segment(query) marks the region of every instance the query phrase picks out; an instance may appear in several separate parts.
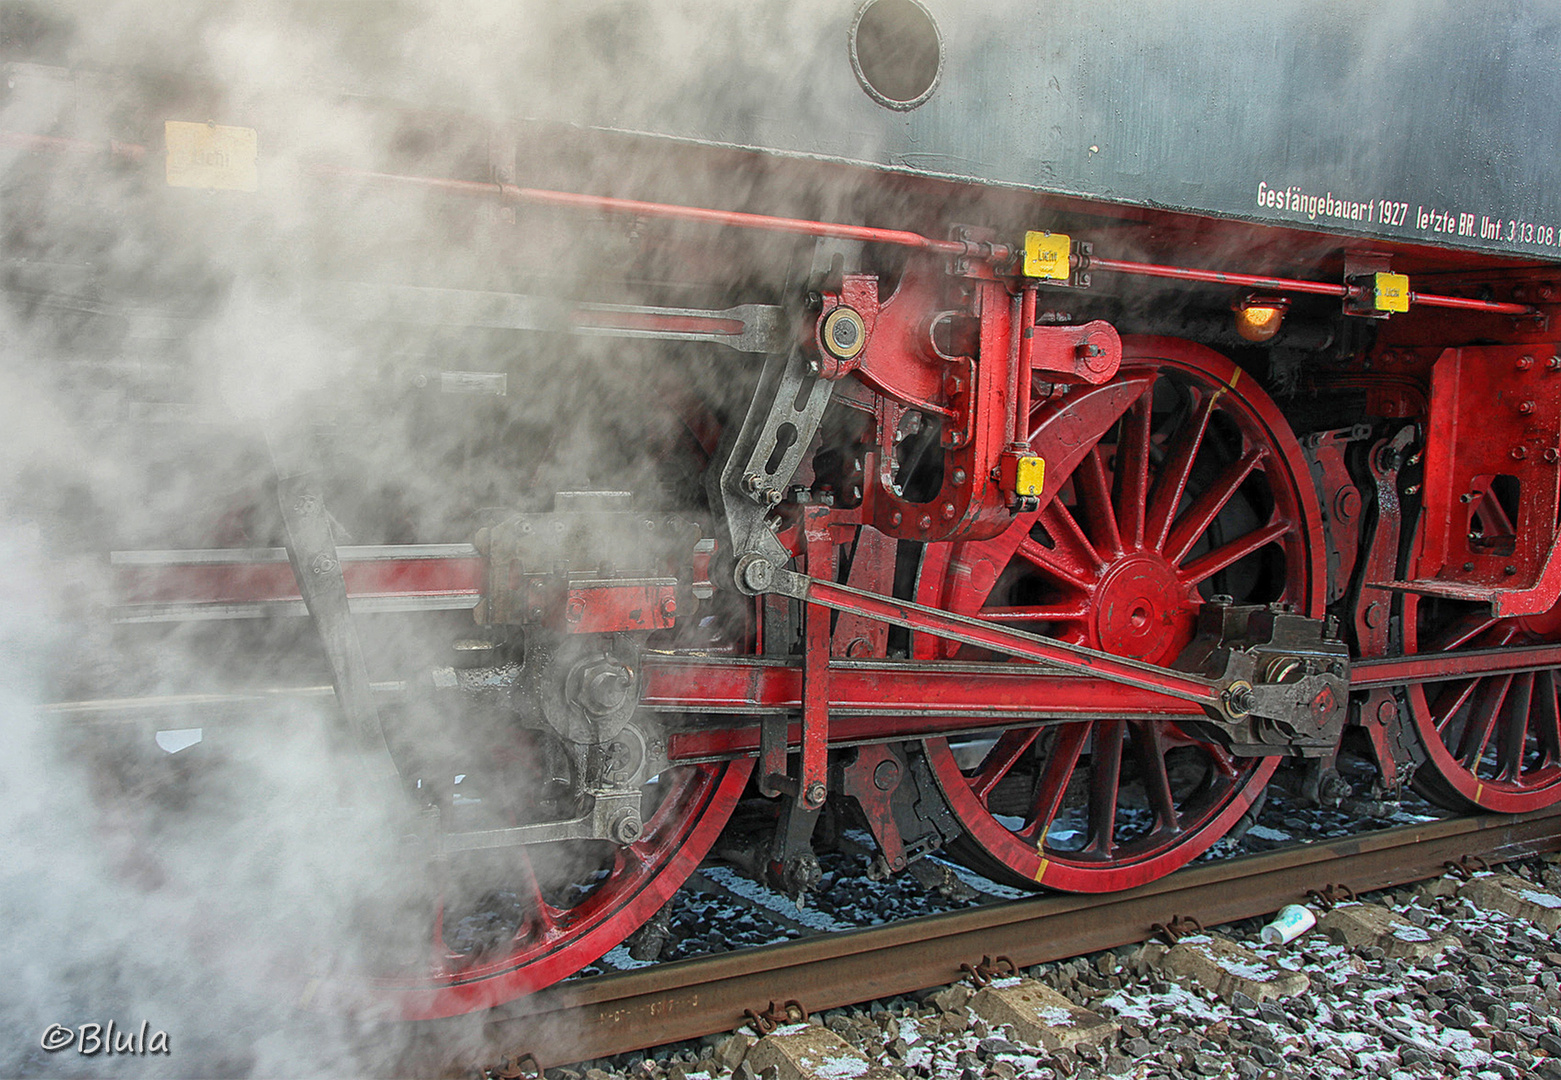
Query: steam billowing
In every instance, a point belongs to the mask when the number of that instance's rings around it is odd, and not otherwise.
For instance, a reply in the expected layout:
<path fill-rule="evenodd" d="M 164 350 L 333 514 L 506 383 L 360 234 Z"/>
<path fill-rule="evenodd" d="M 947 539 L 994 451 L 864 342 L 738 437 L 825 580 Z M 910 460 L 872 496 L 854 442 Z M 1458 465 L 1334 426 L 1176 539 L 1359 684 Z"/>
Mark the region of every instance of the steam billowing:
<path fill-rule="evenodd" d="M 633 303 L 621 267 L 665 274 L 626 223 L 592 224 L 325 181 L 311 171 L 323 164 L 666 196 L 665 155 L 636 173 L 632 158 L 599 159 L 564 128 L 525 128 L 510 156 L 489 157 L 488 134 L 513 121 L 627 115 L 680 84 L 728 78 L 701 37 L 700 6 L 453 4 L 68 4 L 5 11 L 10 80 L 0 130 L 146 148 L 141 156 L 2 151 L 0 203 L 8 259 L 0 324 L 6 391 L 0 398 L 0 812 L 8 845 L 0 873 L 4 935 L 1 1074 L 296 1075 L 396 1070 L 411 1029 L 313 999 L 341 973 L 426 958 L 433 883 L 403 842 L 409 808 L 392 794 L 356 788 L 329 701 L 319 695 L 245 706 L 217 719 L 169 700 L 150 709 L 79 713 L 56 703 L 324 684 L 328 676 L 303 619 L 114 626 L 109 550 L 279 546 L 271 445 L 320 470 L 342 543 L 467 542 L 487 509 L 543 508 L 557 488 L 610 487 L 696 498 L 666 414 L 648 349 L 618 342 L 357 320 L 317 308 L 309 283 L 346 280 L 570 295 Z M 259 192 L 173 190 L 160 185 L 163 119 L 252 127 L 260 133 Z M 415 682 L 472 623 L 452 617 L 360 619 L 373 679 Z M 168 1032 L 170 1053 L 103 1057 L 42 1050 L 44 1030 L 108 1023 Z M 678 239 L 713 264 L 672 302 L 695 306 L 721 298 L 732 256 L 694 235 Z M 441 395 L 426 386 L 449 370 L 505 374 L 507 395 Z M 693 349 L 679 377 L 702 383 L 718 406 L 743 383 Z M 623 49 L 655 51 L 658 86 L 637 86 L 616 71 Z M 450 761 L 461 761 L 462 725 L 453 718 L 433 730 Z M 783 28 L 781 10 L 756 6 L 752 34 Z M 730 203 L 752 179 L 728 173 Z"/>

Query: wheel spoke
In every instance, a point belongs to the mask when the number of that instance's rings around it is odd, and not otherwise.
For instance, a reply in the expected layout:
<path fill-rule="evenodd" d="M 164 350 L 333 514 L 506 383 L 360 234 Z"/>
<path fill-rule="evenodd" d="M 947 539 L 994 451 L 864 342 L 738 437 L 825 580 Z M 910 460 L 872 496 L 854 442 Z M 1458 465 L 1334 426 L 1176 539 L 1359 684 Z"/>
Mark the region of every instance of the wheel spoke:
<path fill-rule="evenodd" d="M 1496 718 L 1506 698 L 1513 681 L 1513 676 L 1509 675 L 1479 680 L 1479 690 L 1457 752 L 1457 758 L 1472 772 L 1476 772 L 1492 735 Z"/>
<path fill-rule="evenodd" d="M 1437 733 L 1442 733 L 1465 705 L 1479 684 L 1479 680 L 1445 684 L 1431 708 Z"/>
<path fill-rule="evenodd" d="M 1195 498 L 1191 506 L 1176 521 L 1163 547 L 1166 557 L 1173 563 L 1181 563 L 1221 512 L 1267 455 L 1266 447 L 1256 447 L 1224 469 L 1211 485 Z"/>
<path fill-rule="evenodd" d="M 1177 509 L 1184 495 L 1198 451 L 1202 445 L 1219 396 L 1216 392 L 1205 397 L 1195 417 L 1178 430 L 1174 446 L 1163 466 L 1154 488 L 1145 525 L 1147 546 L 1154 550 L 1163 550 Z"/>
<path fill-rule="evenodd" d="M 971 789 L 984 803 L 995 787 L 1013 768 L 1035 741 L 1040 732 L 1040 728 L 1006 730 L 985 756 L 975 775 L 970 780 Z"/>
<path fill-rule="evenodd" d="M 1165 760 L 1166 748 L 1160 725 L 1152 722 L 1132 722 L 1129 727 L 1135 758 L 1140 768 L 1149 802 L 1157 820 L 1157 829 L 1169 832 L 1180 832 L 1180 824 Z"/>
<path fill-rule="evenodd" d="M 1104 458 L 1097 443 L 1087 454 L 1074 474 L 1075 489 L 1089 534 L 1096 550 L 1118 555 L 1124 550 L 1119 525 L 1111 498 Z"/>
<path fill-rule="evenodd" d="M 1121 438 L 1116 450 L 1116 477 L 1117 485 L 1116 516 L 1120 527 L 1122 540 L 1131 548 L 1143 547 L 1148 493 L 1153 392 L 1152 386 L 1131 406 L 1124 416 L 1121 426 Z"/>
<path fill-rule="evenodd" d="M 1089 604 L 1087 598 L 1081 598 L 1073 602 L 1048 605 L 1015 606 L 986 608 L 982 608 L 980 612 L 981 617 L 996 620 L 1052 621 L 1062 621 L 1083 619 L 1089 614 Z"/>
<path fill-rule="evenodd" d="M 1514 536 L 1516 532 L 1514 525 L 1492 490 L 1487 488 L 1481 494 L 1473 509 L 1487 527 L 1487 536 Z"/>
<path fill-rule="evenodd" d="M 1499 623 L 1500 619 L 1489 614 L 1487 609 L 1481 609 L 1462 616 L 1444 628 L 1433 638 L 1422 645 L 1422 652 L 1443 651 L 1464 647 Z M 1499 642 L 1488 644 L 1504 644 L 1511 640 L 1515 632 L 1510 626 L 1505 626 L 1505 634 Z"/>
<path fill-rule="evenodd" d="M 1497 735 L 1497 761 L 1498 779 L 1514 783 L 1519 778 L 1534 689 L 1534 672 L 1517 673 L 1501 714 Z"/>
<path fill-rule="evenodd" d="M 1291 529 L 1290 523 L 1283 521 L 1273 521 L 1263 527 L 1228 542 L 1202 555 L 1183 566 L 1180 575 L 1187 585 L 1194 586 L 1256 551 L 1283 538 Z"/>
<path fill-rule="evenodd" d="M 1048 548 L 1031 537 L 1024 537 L 1015 553 L 1058 581 L 1087 592 L 1094 581 L 1094 570 L 1069 559 L 1059 543 L 1058 548 Z"/>
<path fill-rule="evenodd" d="M 1077 566 L 1090 568 L 1092 574 L 1104 565 L 1104 561 L 1070 510 L 1059 501 L 1053 500 L 1042 512 L 1039 520 L 1060 550 L 1065 550 Z"/>
<path fill-rule="evenodd" d="M 517 867 L 518 877 L 517 892 L 527 905 L 533 934 L 540 938 L 555 930 L 560 912 L 546 901 L 535 873 L 534 864 L 529 851 L 523 848 L 518 851 Z"/>
<path fill-rule="evenodd" d="M 1558 701 L 1558 689 L 1553 669 L 1546 669 L 1536 673 L 1534 723 L 1541 754 L 1540 763 L 1542 767 L 1561 763 L 1561 705 Z"/>
<path fill-rule="evenodd" d="M 1089 812 L 1090 830 L 1088 850 L 1109 858 L 1115 847 L 1115 824 L 1120 791 L 1120 776 L 1125 722 L 1120 720 L 1098 722 L 1095 726 L 1090 776 Z"/>
<path fill-rule="evenodd" d="M 1216 771 L 1228 778 L 1234 778 L 1238 775 L 1240 770 L 1235 757 L 1230 752 L 1214 743 L 1203 744 L 1203 749 L 1209 756 Z"/>
<path fill-rule="evenodd" d="M 1077 723 L 1060 727 L 1034 788 L 1031 815 L 1020 835 L 1021 839 L 1037 845 L 1043 844 L 1045 837 L 1062 805 L 1071 778 L 1077 766 L 1079 758 L 1090 734 L 1091 723 Z"/>

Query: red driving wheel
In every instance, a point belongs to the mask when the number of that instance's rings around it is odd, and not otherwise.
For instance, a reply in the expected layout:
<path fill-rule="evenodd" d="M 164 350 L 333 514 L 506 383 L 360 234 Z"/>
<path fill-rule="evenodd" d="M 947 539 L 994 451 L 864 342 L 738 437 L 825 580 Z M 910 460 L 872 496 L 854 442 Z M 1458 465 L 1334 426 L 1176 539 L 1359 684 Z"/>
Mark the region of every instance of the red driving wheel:
<path fill-rule="evenodd" d="M 1178 338 L 1127 339 L 1115 393 L 1077 394 L 1044 403 L 1031 419 L 1044 422 L 1047 410 L 1072 410 L 1083 429 L 1104 434 L 1080 455 L 1053 500 L 992 540 L 956 544 L 928 554 L 918 586 L 918 601 L 1157 664 L 1170 664 L 1193 637 L 1198 605 L 1212 595 L 1229 595 L 1238 603 L 1281 602 L 1317 618 L 1325 603 L 1320 515 L 1305 462 L 1288 425 L 1265 393 L 1226 357 Z M 1189 862 L 1227 832 L 1252 805 L 1277 765 L 1277 758 L 1242 759 L 1176 723 L 1105 719 L 1007 730 L 994 742 L 926 739 L 924 750 L 949 803 L 965 830 L 953 852 L 994 879 L 1082 892 L 1117 891 L 1151 881 Z M 947 644 L 917 641 L 919 655 L 956 655 Z"/>
<path fill-rule="evenodd" d="M 1429 684 L 1413 684 L 1406 688 L 1417 767 L 1413 785 L 1427 799 L 1450 809 L 1516 813 L 1545 809 L 1561 800 L 1561 680 L 1555 668 Z M 1494 618 L 1485 606 L 1406 595 L 1402 603 L 1405 653 L 1531 645 L 1561 641 L 1561 608 L 1533 617 Z"/>
<path fill-rule="evenodd" d="M 408 1020 L 444 1017 L 491 1007 L 550 985 L 577 972 L 624 941 L 669 900 L 710 849 L 733 810 L 753 768 L 753 759 L 673 767 L 645 789 L 646 814 L 642 836 L 624 847 L 594 840 L 514 848 L 503 896 L 485 898 L 487 909 L 477 914 L 500 925 L 508 938 L 482 950 L 459 951 L 467 927 L 445 906 L 436 913 L 432 954 L 427 968 L 374 980 L 373 996 L 390 1003 Z"/>

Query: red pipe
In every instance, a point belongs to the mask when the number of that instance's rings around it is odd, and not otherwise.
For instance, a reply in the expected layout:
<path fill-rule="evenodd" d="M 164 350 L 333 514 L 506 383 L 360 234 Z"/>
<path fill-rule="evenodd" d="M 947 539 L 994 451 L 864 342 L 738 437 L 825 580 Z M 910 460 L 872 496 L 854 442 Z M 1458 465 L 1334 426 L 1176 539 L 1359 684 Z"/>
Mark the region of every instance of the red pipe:
<path fill-rule="evenodd" d="M 1126 274 L 1223 284 L 1332 296 L 1343 298 L 1350 294 L 1351 286 L 1294 279 L 1268 277 L 1110 259 L 1090 258 L 1088 269 Z M 1488 301 L 1432 294 L 1412 293 L 1410 301 L 1428 306 L 1454 308 L 1500 314 L 1527 315 L 1536 313 L 1532 306 L 1517 303 Z"/>
<path fill-rule="evenodd" d="M 1013 252 L 1005 245 L 934 239 L 911 232 L 701 208 L 553 190 L 526 188 L 505 184 L 381 173 L 333 166 L 316 167 L 316 173 L 370 182 L 429 189 L 468 195 L 497 195 L 504 201 L 665 219 L 695 221 L 715 225 L 904 246 L 948 255 L 1005 261 Z"/>
<path fill-rule="evenodd" d="M 1087 269 L 1126 274 L 1280 290 L 1341 297 L 1348 295 L 1348 286 L 1294 279 L 1278 278 L 1100 258 L 1096 257 L 1089 260 Z"/>
<path fill-rule="evenodd" d="M 147 152 L 147 147 L 115 140 L 97 141 L 65 138 L 7 131 L 0 131 L 0 147 L 24 150 L 30 152 L 70 153 L 91 155 L 102 153 L 135 161 L 143 160 Z"/>
<path fill-rule="evenodd" d="M 1536 314 L 1536 309 L 1530 305 L 1479 300 L 1467 298 L 1410 292 L 1411 303 L 1427 306 L 1491 312 L 1518 315 Z"/>

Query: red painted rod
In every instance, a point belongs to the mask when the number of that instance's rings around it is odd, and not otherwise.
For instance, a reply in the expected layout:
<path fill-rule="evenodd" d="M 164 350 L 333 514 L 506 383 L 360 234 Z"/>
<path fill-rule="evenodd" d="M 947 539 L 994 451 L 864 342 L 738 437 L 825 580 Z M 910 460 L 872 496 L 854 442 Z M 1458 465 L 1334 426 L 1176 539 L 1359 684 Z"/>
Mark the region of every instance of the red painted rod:
<path fill-rule="evenodd" d="M 1434 653 L 1402 657 L 1355 661 L 1350 674 L 1351 689 L 1368 689 L 1416 683 L 1478 678 L 1485 676 L 1551 668 L 1561 666 L 1561 644 L 1548 643 L 1530 646 Z"/>
<path fill-rule="evenodd" d="M 1536 309 L 1529 305 L 1515 303 L 1488 301 L 1458 297 L 1410 292 L 1411 303 L 1427 306 L 1481 311 L 1506 314 L 1521 315 L 1536 314 Z"/>
<path fill-rule="evenodd" d="M 0 147 L 22 150 L 33 153 L 44 152 L 62 154 L 77 154 L 94 155 L 100 153 L 136 161 L 142 160 L 147 155 L 147 147 L 138 144 L 126 143 L 115 140 L 98 141 L 66 138 L 8 131 L 0 131 Z"/>
<path fill-rule="evenodd" d="M 316 167 L 316 174 L 395 186 L 412 187 L 469 195 L 496 195 L 503 201 L 675 220 L 696 221 L 721 226 L 844 239 L 914 248 L 948 255 L 1005 260 L 1012 256 L 1012 249 L 1004 245 L 935 239 L 912 232 L 676 205 L 494 183 L 384 173 L 333 166 Z"/>
<path fill-rule="evenodd" d="M 815 578 L 807 578 L 804 600 L 845 612 L 849 612 L 997 652 L 1053 663 L 1115 682 L 1219 709 L 1222 703 L 1222 687 L 1211 680 L 1194 675 L 1036 635 L 965 616 Z"/>
<path fill-rule="evenodd" d="M 1117 273 L 1251 287 L 1338 297 L 1342 298 L 1350 294 L 1351 286 L 1297 279 L 1279 278 L 1101 258 L 1089 259 L 1088 269 Z M 1490 301 L 1423 293 L 1411 293 L 1411 302 L 1425 306 L 1455 308 L 1501 314 L 1527 315 L 1535 313 L 1533 306 L 1517 303 Z"/>

